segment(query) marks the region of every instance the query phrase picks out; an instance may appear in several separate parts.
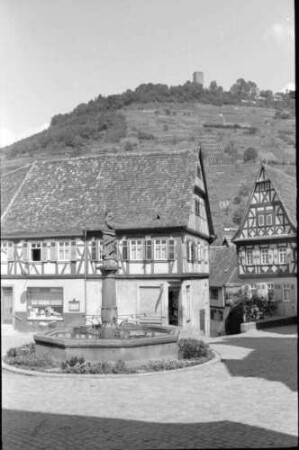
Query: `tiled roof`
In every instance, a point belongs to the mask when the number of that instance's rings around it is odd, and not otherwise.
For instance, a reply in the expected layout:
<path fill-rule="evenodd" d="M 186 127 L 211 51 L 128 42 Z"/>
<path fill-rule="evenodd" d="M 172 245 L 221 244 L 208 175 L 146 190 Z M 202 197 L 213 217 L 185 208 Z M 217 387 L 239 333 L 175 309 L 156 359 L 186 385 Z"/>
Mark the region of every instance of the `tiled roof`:
<path fill-rule="evenodd" d="M 36 162 L 27 176 L 22 188 L 10 206 L 2 224 L 2 233 L 8 234 L 20 232 L 60 232 L 86 228 L 102 229 L 104 221 L 104 213 L 106 208 L 112 211 L 116 229 L 141 228 L 154 228 L 178 226 L 187 226 L 189 217 L 195 180 L 198 157 L 198 150 L 187 150 L 170 153 L 106 153 L 99 156 L 53 161 Z M 15 183 L 12 173 L 10 183 Z"/>
<path fill-rule="evenodd" d="M 1 214 L 6 212 L 5 211 L 8 206 L 13 199 L 19 188 L 22 184 L 27 174 L 31 167 L 31 165 L 27 165 L 11 172 L 10 172 L 9 176 L 2 177 L 1 182 Z"/>
<path fill-rule="evenodd" d="M 270 166 L 264 164 L 264 168 L 270 179 L 280 199 L 293 226 L 296 228 L 297 224 L 296 211 L 296 192 L 297 194 L 296 185 L 296 180 L 294 177 L 290 176 L 285 173 Z"/>
<path fill-rule="evenodd" d="M 237 269 L 237 257 L 236 250 L 235 246 L 228 247 L 224 246 L 210 246 L 210 270 L 209 285 L 212 287 L 221 287 L 225 285 L 230 282 L 238 282 Z"/>

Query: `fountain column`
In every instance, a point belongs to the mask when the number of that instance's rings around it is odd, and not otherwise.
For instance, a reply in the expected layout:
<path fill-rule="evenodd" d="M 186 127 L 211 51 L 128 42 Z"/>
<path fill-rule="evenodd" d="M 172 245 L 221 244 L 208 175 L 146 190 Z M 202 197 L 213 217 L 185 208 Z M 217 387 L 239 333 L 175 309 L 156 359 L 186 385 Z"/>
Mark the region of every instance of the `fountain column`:
<path fill-rule="evenodd" d="M 112 325 L 117 323 L 118 314 L 117 311 L 116 286 L 116 278 L 118 267 L 116 245 L 116 235 L 113 223 L 113 216 L 111 212 L 107 211 L 105 215 L 105 225 L 103 229 L 103 264 L 99 267 L 103 276 L 102 283 L 102 302 L 101 315 L 102 323 Z"/>
<path fill-rule="evenodd" d="M 101 318 L 103 324 L 113 324 L 117 323 L 118 313 L 117 313 L 116 290 L 116 276 L 118 269 L 118 267 L 112 264 L 104 264 L 100 268 L 103 277 L 102 282 L 102 297 Z"/>

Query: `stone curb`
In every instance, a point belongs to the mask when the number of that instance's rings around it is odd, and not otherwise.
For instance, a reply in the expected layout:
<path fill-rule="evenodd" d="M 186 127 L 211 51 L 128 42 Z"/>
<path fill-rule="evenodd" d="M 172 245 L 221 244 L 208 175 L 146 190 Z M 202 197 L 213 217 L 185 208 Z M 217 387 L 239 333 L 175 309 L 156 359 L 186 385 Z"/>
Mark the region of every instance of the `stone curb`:
<path fill-rule="evenodd" d="M 213 354 L 213 358 L 204 363 L 188 367 L 164 371 L 150 372 L 143 373 L 123 374 L 75 374 L 55 373 L 51 373 L 21 369 L 16 368 L 6 363 L 2 359 L 2 369 L 14 373 L 21 375 L 37 377 L 65 378 L 75 378 L 80 380 L 85 379 L 104 379 L 111 378 L 115 379 L 122 378 L 126 378 L 146 376 L 150 376 L 162 374 L 164 375 L 167 374 L 179 373 L 196 369 L 197 370 L 202 367 L 206 367 L 207 365 L 214 364 L 221 361 L 221 357 L 219 353 L 214 350 L 210 350 Z"/>

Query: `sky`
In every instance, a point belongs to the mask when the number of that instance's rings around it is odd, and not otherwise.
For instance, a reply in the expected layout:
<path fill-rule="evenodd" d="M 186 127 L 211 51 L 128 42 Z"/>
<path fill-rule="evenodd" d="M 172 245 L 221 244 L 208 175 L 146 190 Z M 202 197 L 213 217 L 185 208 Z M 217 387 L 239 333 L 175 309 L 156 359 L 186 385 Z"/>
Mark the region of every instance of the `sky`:
<path fill-rule="evenodd" d="M 294 5 L 292 0 L 0 0 L 0 147 L 21 139 L 45 129 L 54 115 L 71 111 L 80 103 L 85 103 L 101 94 L 105 96 L 123 92 L 128 89 L 134 89 L 142 83 L 163 83 L 169 86 L 182 84 L 191 79 L 194 71 L 204 71 L 204 88 L 214 79 L 227 91 L 239 77 L 256 82 L 260 89 L 270 89 L 276 92 L 295 81 L 294 32 Z"/>

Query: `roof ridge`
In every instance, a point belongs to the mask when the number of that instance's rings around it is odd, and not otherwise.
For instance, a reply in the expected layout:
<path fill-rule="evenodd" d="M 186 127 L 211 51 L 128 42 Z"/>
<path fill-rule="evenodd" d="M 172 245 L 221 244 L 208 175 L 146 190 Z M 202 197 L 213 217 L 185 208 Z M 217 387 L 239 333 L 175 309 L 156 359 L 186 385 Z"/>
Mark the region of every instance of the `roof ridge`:
<path fill-rule="evenodd" d="M 3 213 L 1 217 L 1 221 L 3 221 L 9 210 L 17 197 L 19 193 L 23 187 L 29 175 L 32 171 L 35 166 L 35 162 L 34 162 L 30 164 L 31 166 L 27 173 L 26 174 L 20 185 L 13 196 L 8 205 Z"/>
<path fill-rule="evenodd" d="M 168 150 L 141 151 L 139 152 L 123 152 L 125 151 L 117 152 L 108 151 L 95 155 L 89 155 L 74 157 L 57 158 L 53 159 L 45 160 L 36 160 L 29 164 L 43 164 L 55 162 L 68 161 L 74 161 L 91 159 L 95 159 L 107 156 L 112 157 L 120 157 L 118 156 L 125 157 L 136 156 L 159 155 L 171 155 L 197 151 L 197 149 L 191 148 L 187 149 L 178 149 L 170 151 Z"/>

